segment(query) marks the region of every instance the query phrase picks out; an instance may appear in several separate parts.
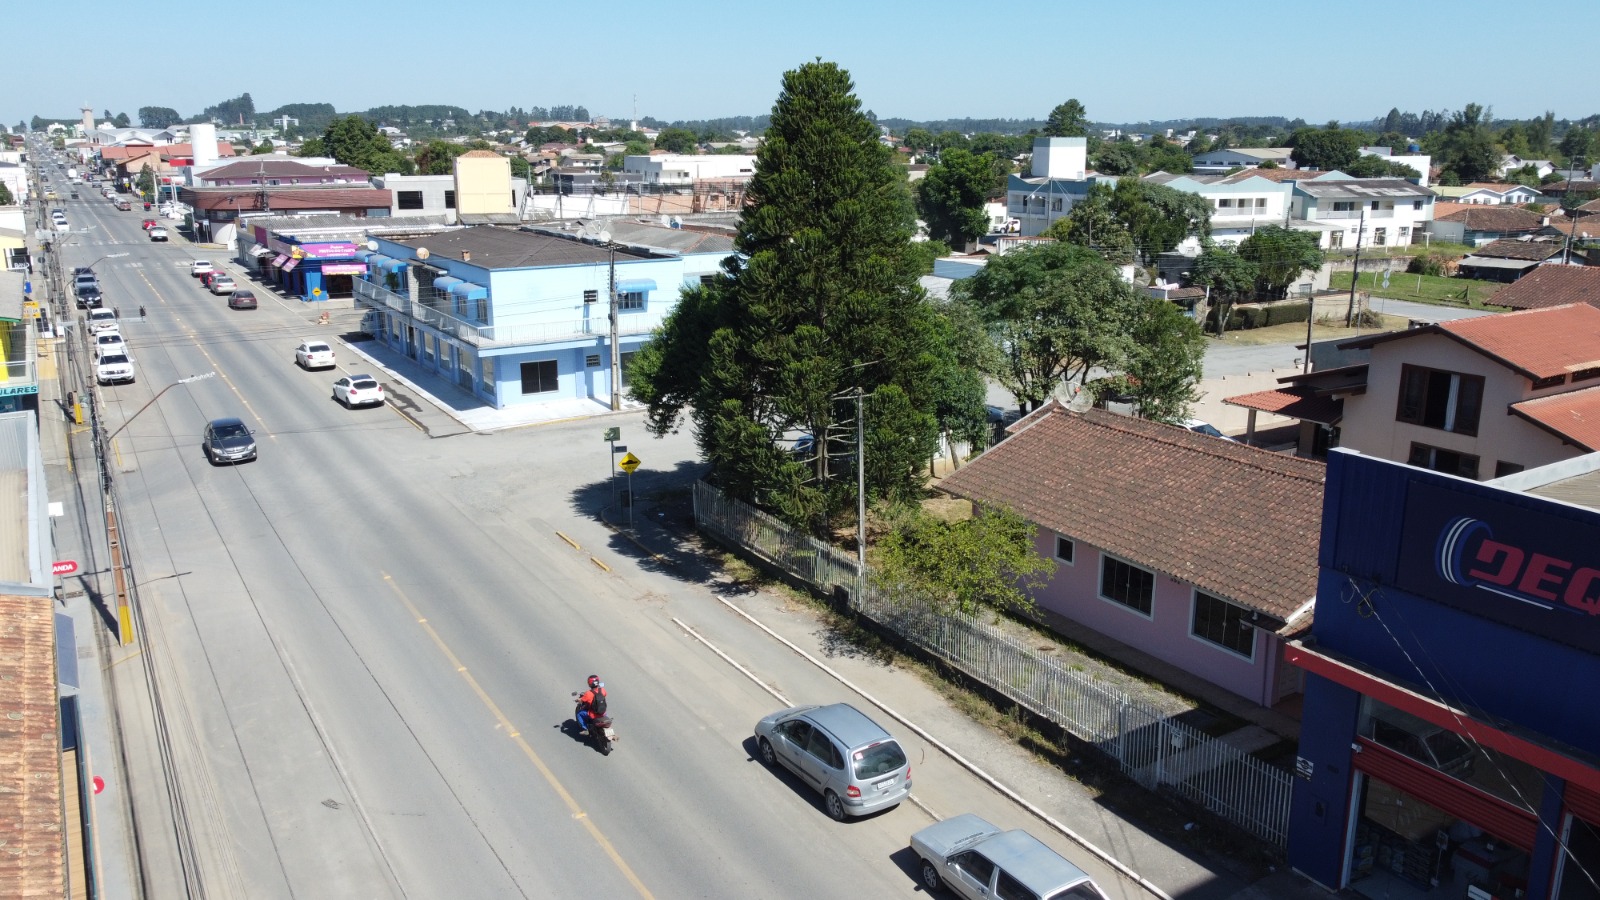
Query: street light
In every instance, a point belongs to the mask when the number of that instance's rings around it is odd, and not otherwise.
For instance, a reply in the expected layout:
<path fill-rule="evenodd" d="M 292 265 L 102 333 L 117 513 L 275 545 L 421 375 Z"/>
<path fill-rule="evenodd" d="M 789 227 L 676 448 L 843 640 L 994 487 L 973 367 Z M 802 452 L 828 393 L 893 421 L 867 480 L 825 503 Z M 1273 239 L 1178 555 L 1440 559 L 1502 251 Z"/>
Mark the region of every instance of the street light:
<path fill-rule="evenodd" d="M 177 386 L 211 378 L 215 375 L 215 371 L 209 371 L 205 373 L 188 376 L 164 387 L 106 438 L 107 445 L 136 418 L 158 400 L 169 390 Z"/>

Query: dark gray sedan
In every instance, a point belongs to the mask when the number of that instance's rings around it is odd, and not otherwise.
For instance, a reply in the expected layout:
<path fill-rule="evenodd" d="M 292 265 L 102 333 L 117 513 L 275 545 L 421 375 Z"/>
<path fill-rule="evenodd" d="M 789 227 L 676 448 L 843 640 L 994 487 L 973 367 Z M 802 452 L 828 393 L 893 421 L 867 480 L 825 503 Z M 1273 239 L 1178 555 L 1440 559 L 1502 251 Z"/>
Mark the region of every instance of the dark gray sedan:
<path fill-rule="evenodd" d="M 252 432 L 240 419 L 230 417 L 212 420 L 205 428 L 203 443 L 204 451 L 209 461 L 214 465 L 249 461 L 257 458 L 257 449 Z"/>

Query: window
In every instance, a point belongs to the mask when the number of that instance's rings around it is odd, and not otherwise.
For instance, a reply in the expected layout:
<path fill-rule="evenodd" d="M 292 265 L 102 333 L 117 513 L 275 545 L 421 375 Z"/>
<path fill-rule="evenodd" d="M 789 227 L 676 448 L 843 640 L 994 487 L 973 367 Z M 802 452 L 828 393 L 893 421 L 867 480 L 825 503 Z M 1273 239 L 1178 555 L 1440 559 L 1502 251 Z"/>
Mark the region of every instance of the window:
<path fill-rule="evenodd" d="M 1038 900 L 1038 896 L 1033 892 L 1022 885 L 1006 872 L 1001 870 L 995 889 L 994 896 L 999 900 Z"/>
<path fill-rule="evenodd" d="M 557 364 L 554 360 L 522 363 L 520 367 L 521 391 L 524 395 L 530 394 L 556 392 L 559 387 Z"/>
<path fill-rule="evenodd" d="M 1575 383 L 1581 381 L 1593 379 L 1600 376 L 1600 368 L 1594 367 L 1576 370 L 1571 373 L 1571 380 Z"/>
<path fill-rule="evenodd" d="M 1423 207 L 1424 201 L 1420 200 L 1414 200 L 1412 206 L 1413 210 L 1421 210 Z"/>
<path fill-rule="evenodd" d="M 453 189 L 444 191 L 445 197 L 444 205 L 446 209 L 456 209 L 456 193 Z"/>
<path fill-rule="evenodd" d="M 1147 616 L 1152 615 L 1154 573 L 1102 553 L 1101 598 L 1123 605 Z"/>
<path fill-rule="evenodd" d="M 476 299 L 475 303 L 476 307 L 476 320 L 480 322 L 488 322 L 487 309 L 488 302 L 486 297 L 481 297 Z"/>
<path fill-rule="evenodd" d="M 583 293 L 583 302 L 586 304 L 598 302 L 598 290 L 585 290 Z"/>
<path fill-rule="evenodd" d="M 990 883 L 996 867 L 994 863 L 974 850 L 970 850 L 951 857 L 950 862 L 974 882 L 986 889 Z"/>
<path fill-rule="evenodd" d="M 1409 242 L 1411 228 L 1405 226 L 1397 227 L 1397 239 L 1400 244 L 1408 244 Z"/>
<path fill-rule="evenodd" d="M 714 282 L 715 276 L 713 275 L 700 275 L 699 280 L 701 285 L 709 285 Z"/>
<path fill-rule="evenodd" d="M 1334 201 L 1332 207 L 1335 212 L 1345 211 L 1355 211 L 1355 201 Z"/>
<path fill-rule="evenodd" d="M 1075 544 L 1073 540 L 1057 535 L 1055 539 L 1055 560 L 1069 565 L 1074 564 Z"/>
<path fill-rule="evenodd" d="M 1054 211 L 1059 212 L 1063 210 L 1063 200 L 1060 198 L 1054 198 L 1051 202 L 1051 210 Z"/>
<path fill-rule="evenodd" d="M 627 351 L 619 354 L 619 367 L 621 374 L 621 387 L 625 389 L 630 386 L 630 367 L 638 351 Z"/>
<path fill-rule="evenodd" d="M 1235 202 L 1231 199 L 1219 199 L 1216 206 L 1220 209 L 1225 209 L 1232 208 Z"/>
<path fill-rule="evenodd" d="M 599 367 L 601 364 L 601 358 L 599 354 L 590 354 L 585 356 L 585 363 L 586 367 L 591 368 Z"/>
<path fill-rule="evenodd" d="M 1255 207 L 1258 209 L 1265 209 L 1268 204 L 1267 198 L 1256 198 L 1255 203 Z"/>
<path fill-rule="evenodd" d="M 496 392 L 494 361 L 492 357 L 485 357 L 481 359 L 481 381 L 483 390 L 492 395 Z"/>
<path fill-rule="evenodd" d="M 1484 384 L 1484 377 L 1403 365 L 1396 420 L 1450 432 L 1476 436 L 1478 427 Z"/>
<path fill-rule="evenodd" d="M 1252 660 L 1255 641 L 1254 629 L 1251 623 L 1252 613 L 1222 599 L 1197 590 L 1194 595 L 1192 635 Z"/>
<path fill-rule="evenodd" d="M 424 209 L 423 191 L 397 191 L 396 195 L 397 199 L 397 208 L 403 210 L 420 210 Z"/>
<path fill-rule="evenodd" d="M 1380 227 L 1373 230 L 1373 242 L 1375 246 L 1383 246 L 1387 244 L 1387 228 Z"/>
<path fill-rule="evenodd" d="M 1381 208 L 1380 201 L 1376 200 L 1372 200 L 1370 203 L 1370 210 L 1378 210 Z"/>
<path fill-rule="evenodd" d="M 1476 480 L 1478 475 L 1480 457 L 1418 443 L 1412 443 L 1407 463 L 1414 466 Z"/>
<path fill-rule="evenodd" d="M 1525 467 L 1521 464 L 1503 460 L 1496 462 L 1495 474 L 1494 478 L 1500 478 L 1523 471 Z"/>
<path fill-rule="evenodd" d="M 618 312 L 641 311 L 645 309 L 645 292 L 624 292 L 618 294 Z"/>

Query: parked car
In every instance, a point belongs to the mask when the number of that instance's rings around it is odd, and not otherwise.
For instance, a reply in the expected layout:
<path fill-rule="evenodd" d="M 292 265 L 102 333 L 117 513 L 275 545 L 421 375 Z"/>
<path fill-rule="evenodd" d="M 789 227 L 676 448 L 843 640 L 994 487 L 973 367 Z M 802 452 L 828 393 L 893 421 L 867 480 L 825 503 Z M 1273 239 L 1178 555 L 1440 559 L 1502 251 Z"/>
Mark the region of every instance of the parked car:
<path fill-rule="evenodd" d="M 209 260 L 197 259 L 192 261 L 191 266 L 191 277 L 198 277 L 206 273 L 214 271 L 214 266 Z"/>
<path fill-rule="evenodd" d="M 214 273 L 209 277 L 207 285 L 213 295 L 221 295 L 234 291 L 237 287 L 234 279 L 228 273 Z"/>
<path fill-rule="evenodd" d="M 168 233 L 165 227 L 159 226 L 154 226 L 148 229 L 148 233 L 149 239 L 153 242 L 168 242 Z"/>
<path fill-rule="evenodd" d="M 90 311 L 88 317 L 88 326 L 91 333 L 96 334 L 107 331 L 120 331 L 119 321 L 114 311 L 102 307 Z"/>
<path fill-rule="evenodd" d="M 76 275 L 74 279 L 74 286 L 75 292 L 80 292 L 85 289 L 91 287 L 99 289 L 100 285 L 97 276 L 91 272 Z"/>
<path fill-rule="evenodd" d="M 340 378 L 333 385 L 332 394 L 333 398 L 340 401 L 348 408 L 370 405 L 381 405 L 385 402 L 382 385 L 372 376 L 365 374 L 359 374 Z"/>
<path fill-rule="evenodd" d="M 142 220 L 141 225 L 142 228 L 147 231 L 152 228 L 157 226 L 157 219 L 147 218 Z"/>
<path fill-rule="evenodd" d="M 76 306 L 81 309 L 95 309 L 100 307 L 103 303 L 101 292 L 98 285 L 90 285 L 77 289 L 76 294 Z"/>
<path fill-rule="evenodd" d="M 257 449 L 252 432 L 239 418 L 217 418 L 207 424 L 203 437 L 203 449 L 209 461 L 214 465 L 247 461 L 257 459 Z"/>
<path fill-rule="evenodd" d="M 98 357 L 96 361 L 96 381 L 102 385 L 126 383 L 134 383 L 136 379 L 132 361 L 126 354 L 108 353 Z"/>
<path fill-rule="evenodd" d="M 309 370 L 315 368 L 331 368 L 336 366 L 334 349 L 327 343 L 319 340 L 305 340 L 298 345 L 295 351 L 296 363 L 305 369 Z"/>
<path fill-rule="evenodd" d="M 127 355 L 127 349 L 123 338 L 119 331 L 103 331 L 94 336 L 94 353 L 97 360 L 107 355 Z"/>
<path fill-rule="evenodd" d="M 256 309 L 258 305 L 257 299 L 251 291 L 246 289 L 238 289 L 229 294 L 228 305 L 230 309 Z"/>
<path fill-rule="evenodd" d="M 116 199 L 114 202 L 115 208 L 120 211 L 131 211 L 131 205 L 129 201 L 125 199 Z"/>
<path fill-rule="evenodd" d="M 1106 900 L 1106 896 L 1087 873 L 1023 830 L 1003 831 L 974 814 L 962 814 L 922 829 L 912 835 L 909 845 L 918 858 L 921 884 L 929 893 L 944 889 L 969 900 L 996 898 L 1042 898 L 1046 900 Z"/>
<path fill-rule="evenodd" d="M 64 217 L 55 219 L 55 230 L 59 232 L 65 232 L 70 231 L 70 225 Z"/>
<path fill-rule="evenodd" d="M 839 703 L 827 706 L 802 706 L 782 710 L 761 719 L 756 725 L 755 734 L 761 759 L 770 767 L 784 766 L 822 795 L 826 812 L 836 821 L 892 808 L 908 797 L 912 786 L 910 762 L 899 744 L 888 732 L 850 704 Z"/>

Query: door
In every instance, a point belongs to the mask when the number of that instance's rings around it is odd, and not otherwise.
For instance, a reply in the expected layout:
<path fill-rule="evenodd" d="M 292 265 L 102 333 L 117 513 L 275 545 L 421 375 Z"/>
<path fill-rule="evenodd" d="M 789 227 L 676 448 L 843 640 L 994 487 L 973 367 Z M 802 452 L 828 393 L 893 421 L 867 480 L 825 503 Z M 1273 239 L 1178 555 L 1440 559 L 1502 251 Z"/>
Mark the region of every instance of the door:
<path fill-rule="evenodd" d="M 815 786 L 815 768 L 808 769 L 804 761 L 810 756 L 807 748 L 813 729 L 809 722 L 802 720 L 792 720 L 782 724 L 775 729 L 777 739 L 774 743 L 774 749 L 780 761 L 789 769 Z"/>
<path fill-rule="evenodd" d="M 944 882 L 957 894 L 970 900 L 987 900 L 996 870 L 995 864 L 975 850 L 969 850 L 952 857 L 946 862 Z"/>

